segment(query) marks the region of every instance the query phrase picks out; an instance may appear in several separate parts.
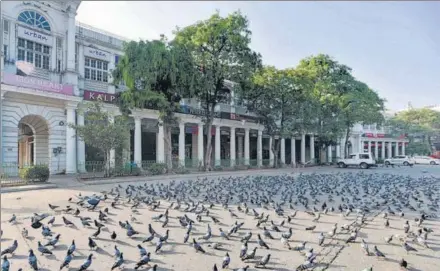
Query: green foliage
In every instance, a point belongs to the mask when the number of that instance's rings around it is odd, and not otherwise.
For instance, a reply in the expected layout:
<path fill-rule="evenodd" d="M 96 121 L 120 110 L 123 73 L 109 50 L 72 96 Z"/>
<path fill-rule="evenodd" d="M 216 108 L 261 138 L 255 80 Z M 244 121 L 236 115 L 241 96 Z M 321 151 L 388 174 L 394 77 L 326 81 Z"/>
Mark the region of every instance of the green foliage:
<path fill-rule="evenodd" d="M 261 64 L 261 56 L 250 49 L 251 35 L 248 19 L 239 12 L 235 12 L 225 17 L 221 17 L 218 12 L 208 19 L 175 31 L 175 38 L 172 44 L 178 44 L 190 52 L 197 72 L 193 74 L 193 82 L 190 95 L 191 98 L 198 98 L 205 110 L 204 121 L 208 131 L 211 129 L 214 116 L 214 109 L 217 104 L 228 100 L 228 94 L 230 91 L 225 86 L 225 80 L 229 80 L 235 83 L 234 86 L 228 86 L 229 89 L 239 86 L 243 87 L 247 86 L 252 74 Z M 205 156 L 205 165 L 210 165 L 211 142 L 212 136 L 207 137 L 207 146 Z"/>
<path fill-rule="evenodd" d="M 104 154 L 104 161 L 110 163 L 109 159 L 110 157 L 110 150 L 115 149 L 127 150 L 130 127 L 129 127 L 126 117 L 120 116 L 115 118 L 112 114 L 102 108 L 101 103 L 87 103 L 84 105 L 85 125 L 78 125 L 71 123 L 67 124 L 71 127 L 76 130 L 77 135 L 89 146 L 96 148 Z"/>
<path fill-rule="evenodd" d="M 164 163 L 154 163 L 150 165 L 149 165 L 147 169 L 152 175 L 160 175 L 166 173 L 167 169 L 167 165 Z"/>
<path fill-rule="evenodd" d="M 181 166 L 180 166 L 179 167 L 173 170 L 175 174 L 187 174 L 191 172 L 186 168 Z"/>
<path fill-rule="evenodd" d="M 223 171 L 223 167 L 221 166 L 216 166 L 212 169 L 215 171 Z"/>
<path fill-rule="evenodd" d="M 23 168 L 19 170 L 19 177 L 25 180 L 31 181 L 36 182 L 34 181 L 41 182 L 45 182 L 49 179 L 50 171 L 48 166 L 46 165 L 37 165 L 29 167 Z"/>
<path fill-rule="evenodd" d="M 411 109 L 400 112 L 388 120 L 387 124 L 391 129 L 392 133 L 398 136 L 406 134 L 409 139 L 410 143 L 406 152 L 410 153 L 423 154 L 432 152 L 432 146 L 431 137 L 440 135 L 440 113 L 431 109 L 426 108 L 416 109 L 411 108 Z"/>

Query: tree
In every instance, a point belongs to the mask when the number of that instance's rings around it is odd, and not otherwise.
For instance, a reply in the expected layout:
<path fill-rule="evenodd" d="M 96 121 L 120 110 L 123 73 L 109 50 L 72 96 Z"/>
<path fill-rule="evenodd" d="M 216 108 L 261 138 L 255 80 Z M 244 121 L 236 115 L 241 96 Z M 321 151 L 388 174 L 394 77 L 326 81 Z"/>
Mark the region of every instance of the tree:
<path fill-rule="evenodd" d="M 303 84 L 301 76 L 293 69 L 278 70 L 272 66 L 266 66 L 255 74 L 253 78 L 253 87 L 247 88 L 245 92 L 242 92 L 242 96 L 246 102 L 248 109 L 257 114 L 265 127 L 266 131 L 273 139 L 277 136 L 281 138 L 288 136 L 292 136 L 299 128 L 296 121 L 302 110 L 301 103 L 304 102 L 303 91 Z M 272 139 L 271 151 L 274 153 L 274 167 L 278 167 L 278 154 L 280 150 L 280 140 L 275 145 Z"/>
<path fill-rule="evenodd" d="M 342 111 L 342 120 L 345 126 L 345 132 L 344 153 L 346 158 L 348 155 L 348 141 L 351 132 L 355 124 L 361 123 L 362 124 L 375 124 L 381 126 L 384 122 L 384 118 L 383 113 L 385 100 L 379 97 L 378 93 L 369 88 L 367 84 L 356 80 L 349 83 L 350 89 L 346 94 L 341 97 L 340 102 L 340 107 Z"/>
<path fill-rule="evenodd" d="M 210 132 L 212 128 L 216 104 L 227 101 L 227 93 L 233 90 L 225 88 L 225 80 L 229 80 L 235 83 L 234 86 L 244 86 L 251 77 L 256 68 L 260 66 L 261 59 L 260 55 L 252 51 L 249 47 L 251 40 L 251 31 L 249 30 L 247 18 L 239 12 L 235 12 L 225 17 L 221 17 L 218 12 L 208 19 L 203 21 L 198 22 L 182 29 L 178 29 L 174 32 L 175 36 L 173 43 L 178 44 L 190 51 L 196 67 L 198 71 L 193 78 L 193 87 L 191 90 L 191 98 L 196 98 L 200 100 L 204 113 L 203 120 L 207 131 L 207 140 L 204 165 L 207 171 L 211 166 L 212 136 Z"/>
<path fill-rule="evenodd" d="M 309 132 L 317 134 L 318 148 L 322 150 L 331 145 L 334 145 L 341 136 L 345 130 L 342 121 L 342 111 L 340 103 L 341 98 L 350 91 L 351 87 L 350 83 L 353 81 L 350 68 L 339 63 L 327 55 L 319 54 L 321 55 L 313 56 L 301 60 L 297 68 L 298 72 L 307 78 L 308 82 L 308 94 L 309 100 L 308 105 L 313 108 L 309 117 L 313 120 L 314 126 Z"/>
<path fill-rule="evenodd" d="M 106 173 L 108 176 L 109 171 L 113 165 L 111 165 L 110 155 L 110 151 L 116 149 L 120 149 L 124 150 L 127 149 L 127 141 L 130 135 L 127 119 L 123 117 L 114 118 L 112 114 L 102 108 L 101 104 L 97 102 L 88 103 L 83 106 L 84 110 L 80 114 L 85 114 L 85 120 L 84 125 L 77 125 L 70 123 L 69 126 L 76 130 L 77 135 L 88 145 L 97 149 L 103 153 L 105 163 L 107 172 Z M 111 121 L 112 118 L 115 121 Z"/>
<path fill-rule="evenodd" d="M 190 54 L 182 47 L 175 44 L 170 44 L 163 35 L 161 40 L 130 42 L 125 45 L 124 50 L 124 55 L 114 71 L 115 84 L 124 81 L 129 90 L 122 93 L 119 104 L 122 112 L 130 115 L 131 109 L 138 108 L 146 108 L 158 110 L 160 114 L 159 118 L 163 123 L 164 128 L 165 152 L 166 163 L 169 170 L 172 168 L 172 155 L 171 132 L 172 127 L 176 124 L 177 120 L 175 116 L 175 112 L 180 110 L 180 103 L 181 97 L 189 92 L 193 78 L 192 74 L 194 70 L 192 60 Z"/>
<path fill-rule="evenodd" d="M 409 139 L 408 153 L 413 154 L 420 154 L 428 152 L 433 152 L 433 145 L 430 138 L 440 134 L 440 112 L 438 112 L 428 108 L 422 108 L 418 109 L 410 108 L 411 109 L 399 112 L 387 122 L 393 133 L 399 135 L 406 134 Z M 421 145 L 427 146 L 425 148 Z"/>

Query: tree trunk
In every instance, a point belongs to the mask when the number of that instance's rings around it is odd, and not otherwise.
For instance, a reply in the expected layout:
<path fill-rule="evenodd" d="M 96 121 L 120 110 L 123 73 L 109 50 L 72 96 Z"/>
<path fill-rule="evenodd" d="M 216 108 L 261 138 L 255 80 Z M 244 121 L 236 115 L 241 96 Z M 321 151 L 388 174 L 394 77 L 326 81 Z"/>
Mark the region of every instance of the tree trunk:
<path fill-rule="evenodd" d="M 212 136 L 211 132 L 212 126 L 212 119 L 208 119 L 207 123 L 206 124 L 207 134 L 207 138 L 205 154 L 204 161 L 204 167 L 205 171 L 210 171 L 211 169 L 211 157 L 212 145 L 211 147 L 212 141 Z"/>
<path fill-rule="evenodd" d="M 278 168 L 279 166 L 279 160 L 278 156 L 280 149 L 280 142 L 281 138 L 279 139 L 275 145 L 275 147 L 273 143 L 275 141 L 274 137 L 272 141 L 272 145 L 271 147 L 272 151 L 274 154 L 274 168 Z"/>
<path fill-rule="evenodd" d="M 165 159 L 167 167 L 167 172 L 169 172 L 171 171 L 173 167 L 172 160 L 172 149 L 171 132 L 172 128 L 170 124 L 165 124 L 164 122 L 164 131 L 165 151 Z"/>
<path fill-rule="evenodd" d="M 351 128 L 349 127 L 347 127 L 345 139 L 344 148 L 344 158 L 347 158 L 349 154 L 348 153 L 348 141 L 350 134 L 350 132 Z"/>

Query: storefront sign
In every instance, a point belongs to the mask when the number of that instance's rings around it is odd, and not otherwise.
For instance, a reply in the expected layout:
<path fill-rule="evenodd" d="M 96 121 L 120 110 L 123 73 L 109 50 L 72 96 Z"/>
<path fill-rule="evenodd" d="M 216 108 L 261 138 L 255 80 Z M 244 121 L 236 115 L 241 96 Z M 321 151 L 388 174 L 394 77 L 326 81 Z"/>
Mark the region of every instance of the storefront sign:
<path fill-rule="evenodd" d="M 86 90 L 84 90 L 84 100 L 93 101 L 99 101 L 107 103 L 115 103 L 116 101 L 116 94 L 106 93 L 102 92 L 98 92 Z"/>
<path fill-rule="evenodd" d="M 110 53 L 105 51 L 100 50 L 95 48 L 89 47 L 85 47 L 84 50 L 84 55 L 89 57 L 98 59 L 106 61 L 110 61 Z"/>
<path fill-rule="evenodd" d="M 22 87 L 50 92 L 63 94 L 68 95 L 73 95 L 73 86 L 71 85 L 61 84 L 54 82 L 33 77 L 27 76 L 21 76 L 13 74 L 8 73 L 4 73 L 3 82 L 4 84 Z"/>
<path fill-rule="evenodd" d="M 18 37 L 19 37 L 42 44 L 47 45 L 52 47 L 53 45 L 53 37 L 49 35 L 45 34 L 19 26 L 18 25 L 17 33 Z"/>

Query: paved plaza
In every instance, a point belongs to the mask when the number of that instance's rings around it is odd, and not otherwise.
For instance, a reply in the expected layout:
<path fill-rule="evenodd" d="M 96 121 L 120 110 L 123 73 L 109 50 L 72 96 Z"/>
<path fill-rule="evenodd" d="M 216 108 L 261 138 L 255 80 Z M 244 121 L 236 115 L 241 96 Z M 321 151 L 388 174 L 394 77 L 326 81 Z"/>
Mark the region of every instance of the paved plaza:
<path fill-rule="evenodd" d="M 71 270 L 78 270 L 92 252 L 92 264 L 87 270 L 110 270 L 116 261 L 115 246 L 123 255 L 122 270 L 133 270 L 141 258 L 138 244 L 150 252 L 151 261 L 139 270 L 147 270 L 157 264 L 157 270 L 213 270 L 214 263 L 220 271 L 227 252 L 230 258 L 228 269 L 235 270 L 249 266 L 248 271 L 264 267 L 279 271 L 310 267 L 305 270 L 362 270 L 371 267 L 375 270 L 388 271 L 400 270 L 399 263 L 403 257 L 408 264 L 408 270 L 436 271 L 440 265 L 440 226 L 438 205 L 440 201 L 440 166 L 414 166 L 416 167 L 380 168 L 367 170 L 327 168 L 308 169 L 301 172 L 290 170 L 281 170 L 279 175 L 272 171 L 238 172 L 232 175 L 197 178 L 190 176 L 142 181 L 93 185 L 62 186 L 52 189 L 1 194 L 1 251 L 5 250 L 17 240 L 18 246 L 13 255 L 6 254 L 12 270 L 31 270 L 28 263 L 29 248 L 34 251 L 40 270 L 59 270 L 73 239 L 77 247 L 69 265 Z M 52 237 L 43 237 L 41 228 L 33 229 L 31 220 L 34 215 L 49 214 L 40 222 L 53 232 Z M 59 233 L 60 237 L 55 247 L 46 246 L 54 255 L 41 255 L 37 242 L 45 244 L 54 238 Z M 240 256 L 244 243 L 248 243 L 246 253 L 252 258 L 252 250 L 257 247 L 255 258 L 243 261 Z M 102 199 L 93 211 L 88 208 L 91 199 Z M 99 249 L 90 250 L 88 237 L 94 235 L 93 239 Z M 201 246 L 206 253 L 195 252 L 193 238 Z M 416 250 L 408 253 L 403 246 L 404 241 Z M 84 217 L 91 217 L 90 226 L 83 226 Z M 420 224 L 414 220 L 419 220 L 423 211 L 427 218 Z M 258 240 L 258 233 L 270 249 L 265 248 Z M 377 256 L 374 246 L 386 256 L 382 259 Z M 363 239 L 368 246 L 368 256 L 361 244 Z M 346 242 L 356 231 L 357 235 L 353 242 Z M 75 224 L 66 227 L 63 217 Z M 404 233 L 405 221 L 409 224 L 408 234 Z M 26 238 L 22 236 L 23 227 L 29 232 Z M 253 233 L 248 242 L 243 241 L 249 233 Z M 104 225 L 99 230 L 93 220 Z M 270 258 L 265 266 L 263 259 L 270 254 Z M 149 229 L 149 223 L 156 233 L 152 235 Z M 322 232 L 324 237 L 321 246 L 319 237 Z M 8 222 L 14 214 L 17 221 Z M 107 218 L 100 219 L 100 210 Z M 189 231 L 188 242 L 184 242 L 185 236 Z M 392 236 L 392 240 L 388 244 L 385 239 Z M 122 228 L 120 222 L 130 224 Z M 117 235 L 112 241 L 111 236 L 113 232 Z M 55 223 L 47 225 L 53 217 Z M 52 210 L 48 205 L 59 206 Z M 314 263 L 305 267 L 308 260 Z M 152 241 L 144 240 L 151 236 Z M 306 241 L 305 248 L 300 247 Z M 161 248 L 156 252 L 159 243 Z"/>

